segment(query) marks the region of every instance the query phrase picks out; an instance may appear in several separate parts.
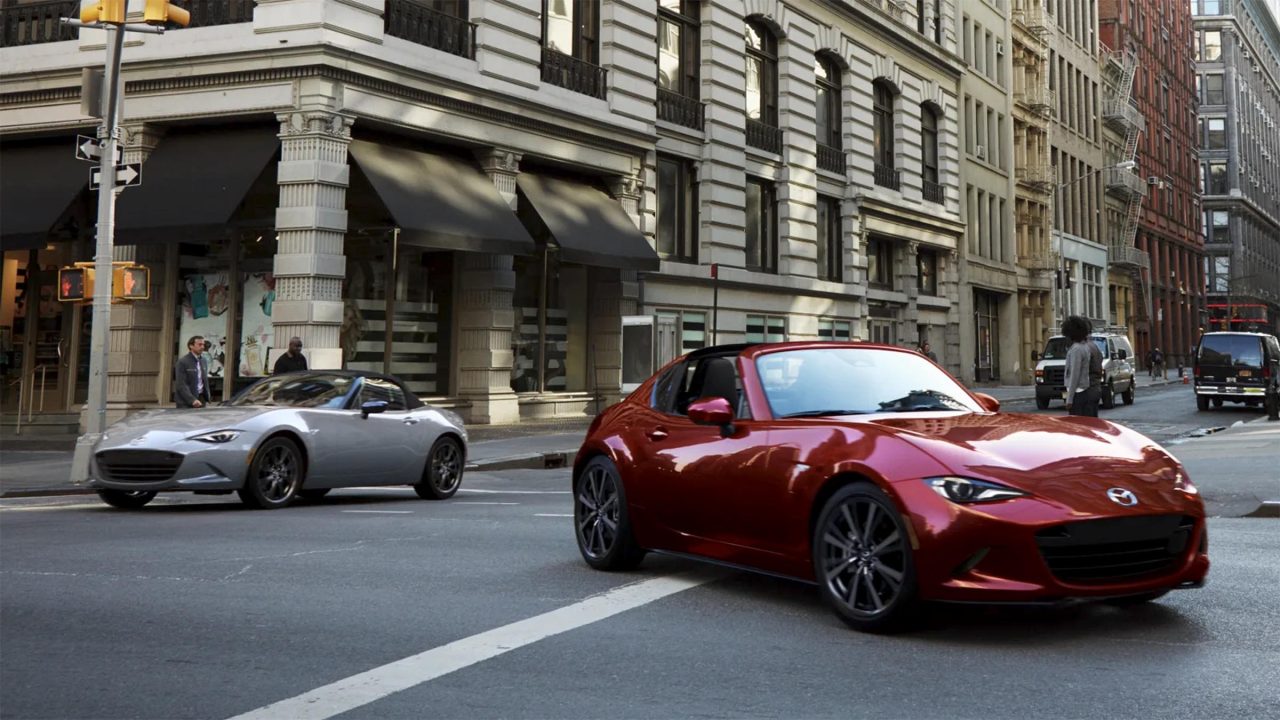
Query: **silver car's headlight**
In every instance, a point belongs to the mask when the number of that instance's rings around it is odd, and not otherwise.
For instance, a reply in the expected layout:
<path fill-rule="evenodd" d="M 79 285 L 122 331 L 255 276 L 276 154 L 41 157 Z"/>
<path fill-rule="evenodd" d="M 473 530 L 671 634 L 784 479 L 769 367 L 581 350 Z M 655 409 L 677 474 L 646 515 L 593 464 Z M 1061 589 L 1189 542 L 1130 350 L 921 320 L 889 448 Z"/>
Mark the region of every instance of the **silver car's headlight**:
<path fill-rule="evenodd" d="M 190 437 L 187 439 L 210 443 L 224 443 L 229 442 L 237 438 L 241 433 L 241 431 L 235 430 L 220 430 Z"/>
<path fill-rule="evenodd" d="M 1025 492 L 992 482 L 960 477 L 946 476 L 942 477 L 927 478 L 923 481 L 940 496 L 957 503 L 964 504 L 990 502 L 1026 496 Z"/>

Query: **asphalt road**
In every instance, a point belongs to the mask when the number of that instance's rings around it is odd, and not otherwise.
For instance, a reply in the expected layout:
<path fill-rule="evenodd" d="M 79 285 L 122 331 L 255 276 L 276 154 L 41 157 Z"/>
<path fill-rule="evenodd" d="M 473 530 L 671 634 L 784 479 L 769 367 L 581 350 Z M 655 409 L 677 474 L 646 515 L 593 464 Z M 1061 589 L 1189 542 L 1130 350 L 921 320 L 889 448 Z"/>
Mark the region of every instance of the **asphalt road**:
<path fill-rule="evenodd" d="M 1280 520 L 1211 519 L 1212 569 L 1209 586 L 1131 610 L 1089 604 L 1062 611 L 937 607 L 920 630 L 892 638 L 847 631 L 806 585 L 651 555 L 635 574 L 598 574 L 582 564 L 573 541 L 566 470 L 469 474 L 458 497 L 443 503 L 420 501 L 405 489 L 339 491 L 325 501 L 272 512 L 252 511 L 218 497 L 165 496 L 140 512 L 112 511 L 81 496 L 0 502 L 0 707 L 5 718 L 225 718 L 269 708 L 258 717 L 784 717 L 1275 717 L 1280 699 Z"/>

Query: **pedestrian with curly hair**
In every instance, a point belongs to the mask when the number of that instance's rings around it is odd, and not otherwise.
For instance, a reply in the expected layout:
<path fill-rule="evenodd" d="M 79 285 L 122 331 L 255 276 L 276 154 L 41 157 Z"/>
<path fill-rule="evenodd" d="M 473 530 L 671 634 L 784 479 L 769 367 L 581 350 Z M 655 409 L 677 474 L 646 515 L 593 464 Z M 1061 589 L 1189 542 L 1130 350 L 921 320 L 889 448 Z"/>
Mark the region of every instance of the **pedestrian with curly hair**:
<path fill-rule="evenodd" d="M 1090 339 L 1092 325 L 1087 319 L 1073 314 L 1062 323 L 1062 333 L 1073 343 L 1068 350 L 1065 363 L 1066 407 L 1070 415 L 1097 417 L 1101 391 L 1101 353 Z"/>

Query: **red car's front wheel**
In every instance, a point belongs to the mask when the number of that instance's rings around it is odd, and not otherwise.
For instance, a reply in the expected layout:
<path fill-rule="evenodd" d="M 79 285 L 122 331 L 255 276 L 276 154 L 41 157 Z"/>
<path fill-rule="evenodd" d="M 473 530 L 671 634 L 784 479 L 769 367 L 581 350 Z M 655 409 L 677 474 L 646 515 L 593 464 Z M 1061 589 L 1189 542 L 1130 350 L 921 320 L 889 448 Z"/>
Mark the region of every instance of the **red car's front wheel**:
<path fill-rule="evenodd" d="M 592 567 L 599 570 L 625 570 L 635 568 L 643 558 L 645 552 L 636 544 L 631 528 L 624 488 L 615 465 L 606 457 L 596 457 L 589 461 L 574 484 L 574 511 L 575 533 L 580 551 L 585 561 Z"/>
<path fill-rule="evenodd" d="M 916 608 L 917 590 L 912 551 L 904 522 L 891 500 L 880 489 L 869 483 L 856 483 L 839 489 L 824 505 L 815 528 L 812 542 L 814 571 L 823 595 L 841 619 L 855 629 L 870 632 L 885 632 L 900 628 Z"/>

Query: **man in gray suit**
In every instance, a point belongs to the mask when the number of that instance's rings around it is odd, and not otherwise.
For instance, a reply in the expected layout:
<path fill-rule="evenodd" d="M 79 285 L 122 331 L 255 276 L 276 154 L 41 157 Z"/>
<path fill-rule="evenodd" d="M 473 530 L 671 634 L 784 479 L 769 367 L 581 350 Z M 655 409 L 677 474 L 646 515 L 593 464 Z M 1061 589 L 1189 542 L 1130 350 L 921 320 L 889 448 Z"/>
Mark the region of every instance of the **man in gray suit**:
<path fill-rule="evenodd" d="M 181 408 L 202 408 L 210 402 L 207 370 L 202 355 L 205 345 L 204 337 L 194 336 L 188 340 L 187 345 L 189 352 L 178 359 L 174 374 L 174 386 L 177 399 L 177 406 Z"/>

